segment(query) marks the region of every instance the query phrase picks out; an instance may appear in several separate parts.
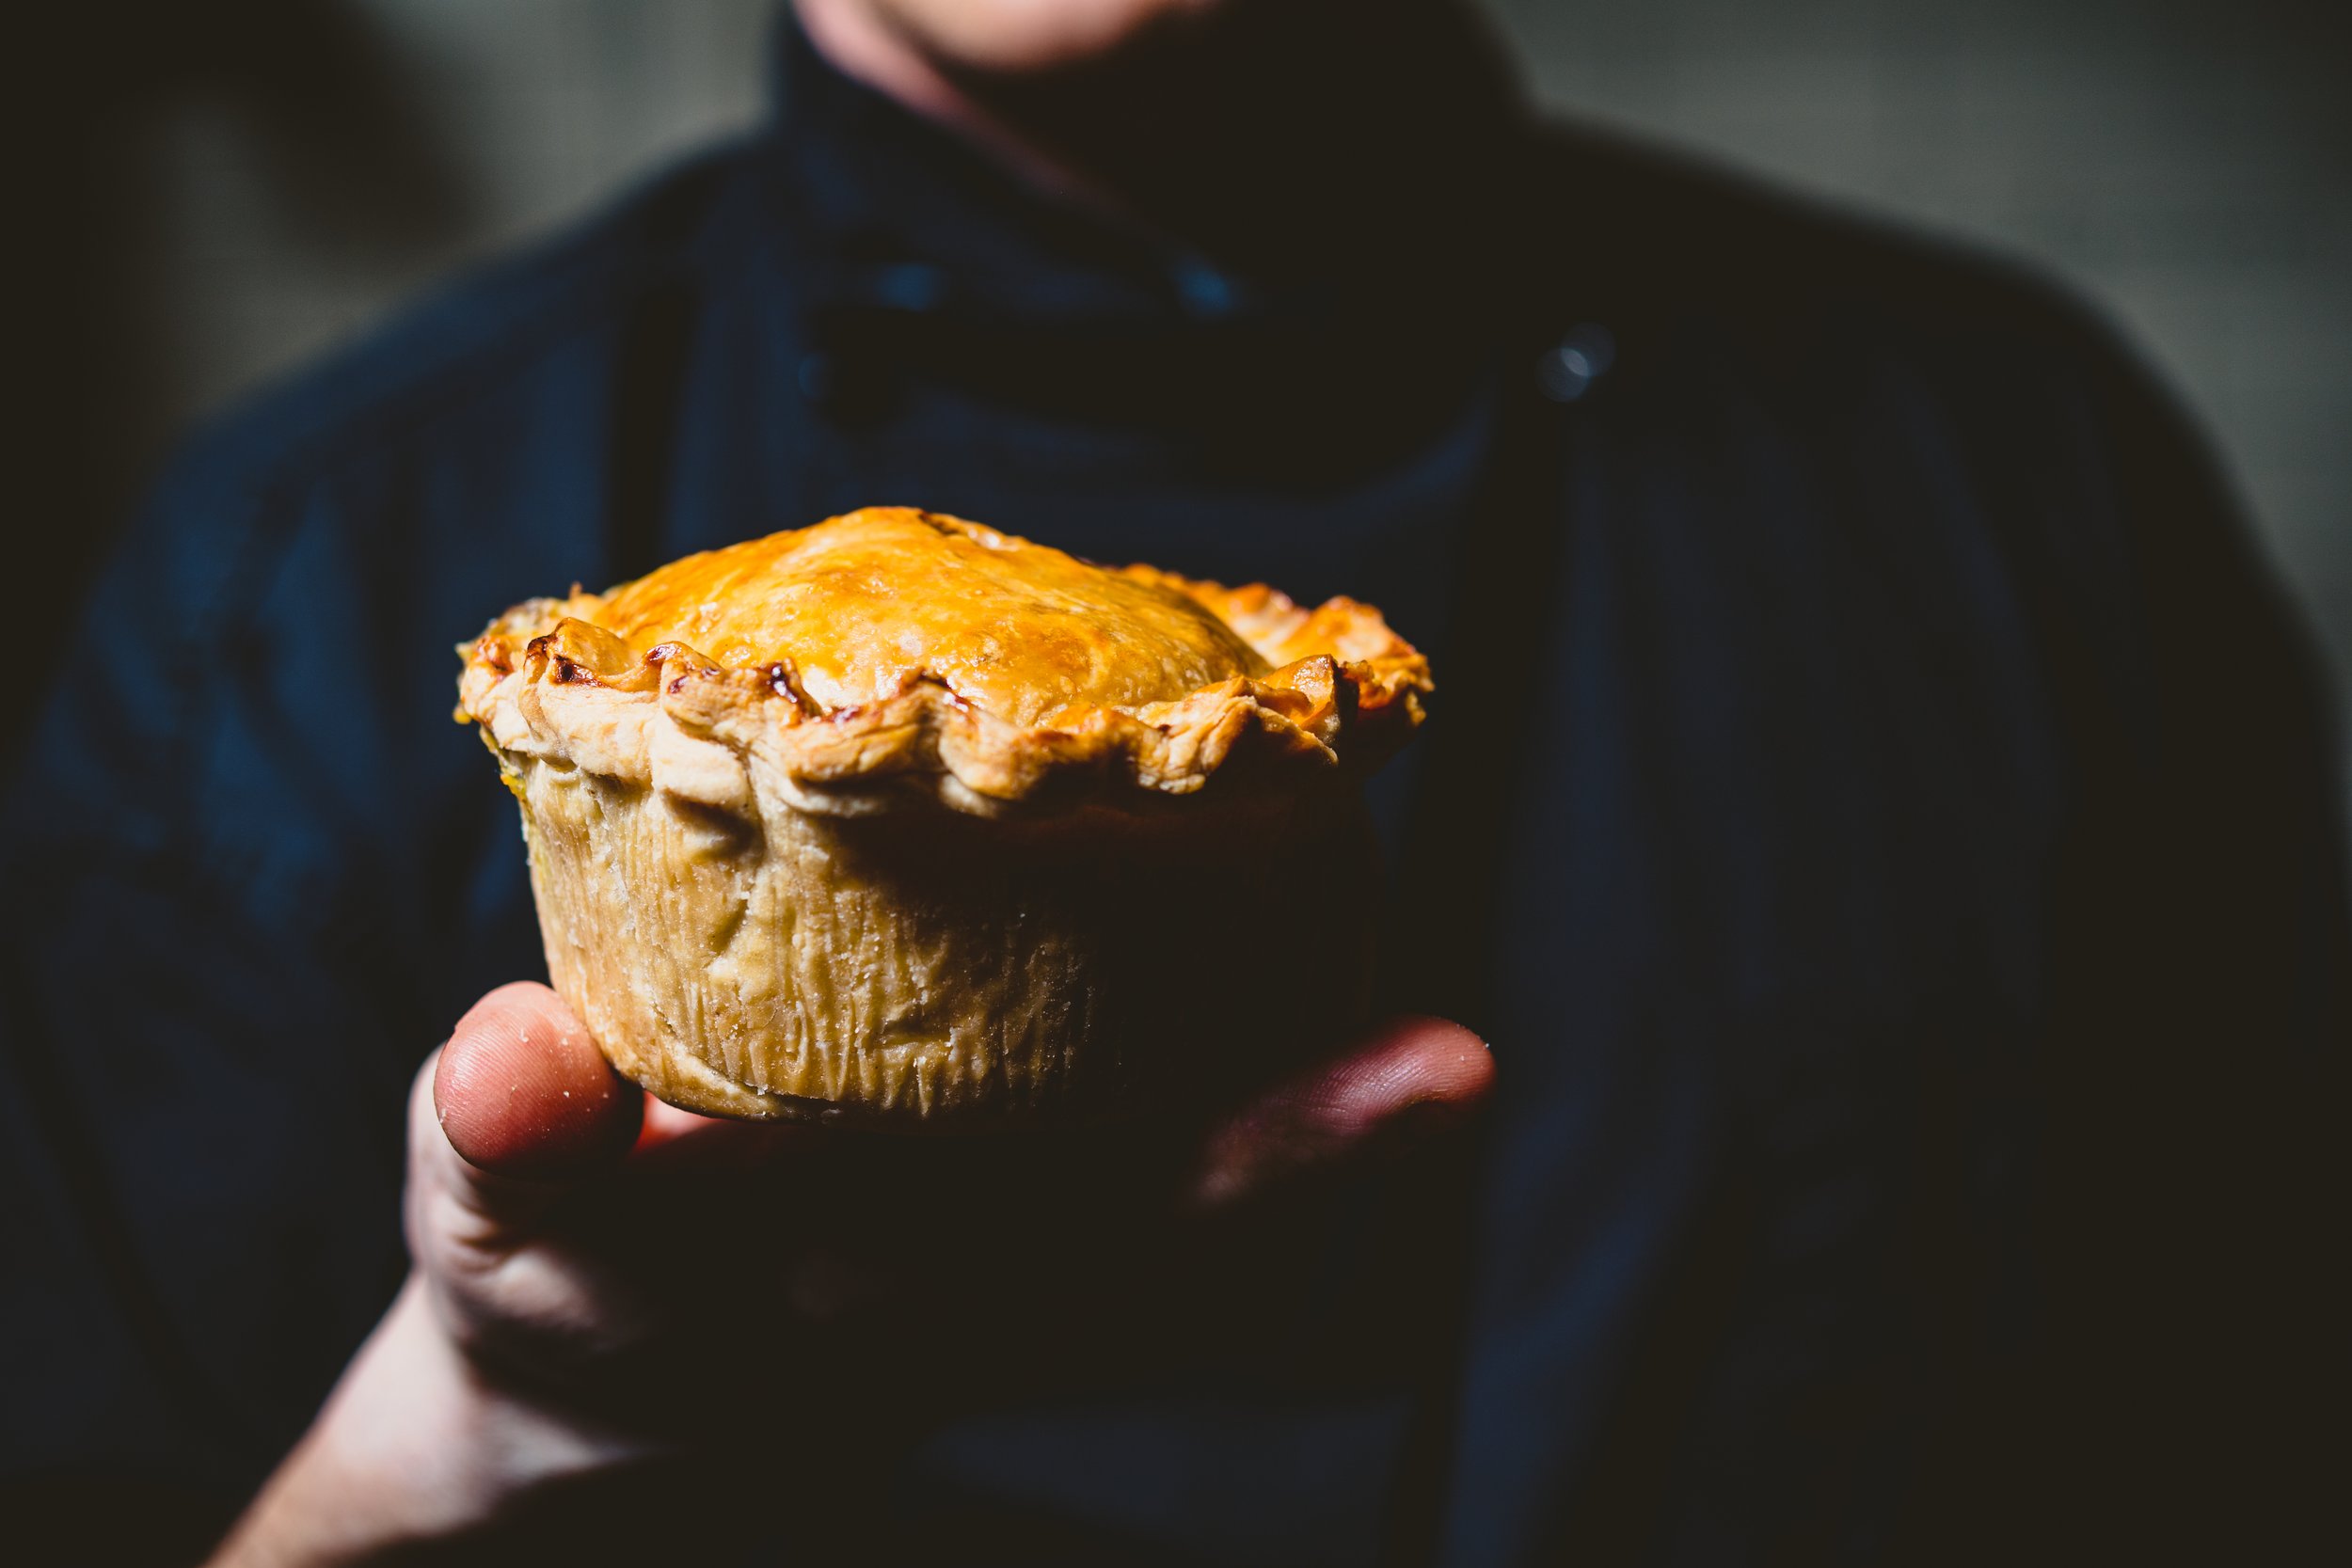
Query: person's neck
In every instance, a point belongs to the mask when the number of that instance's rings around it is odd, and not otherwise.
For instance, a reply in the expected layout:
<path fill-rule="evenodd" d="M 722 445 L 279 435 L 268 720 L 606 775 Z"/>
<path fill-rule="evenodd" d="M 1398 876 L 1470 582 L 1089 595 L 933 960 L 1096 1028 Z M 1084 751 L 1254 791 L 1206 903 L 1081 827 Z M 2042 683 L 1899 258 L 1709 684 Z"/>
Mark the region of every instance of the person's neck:
<path fill-rule="evenodd" d="M 1432 245 L 1462 242 L 1448 227 L 1478 206 L 1498 144 L 1523 122 L 1523 110 L 1500 54 L 1470 8 L 1436 0 L 1291 0 L 1279 5 L 1235 5 L 1208 22 L 1079 66 L 1017 75 L 963 71 L 930 57 L 854 0 L 799 0 L 800 20 L 811 42 L 836 70 L 981 148 L 1031 183 L 1065 199 L 1108 212 L 1222 263 L 1272 279 L 1329 269 L 1334 250 L 1389 246 L 1397 262 Z"/>
<path fill-rule="evenodd" d="M 1090 190 L 1077 170 L 991 112 L 980 100 L 940 69 L 924 52 L 855 0 L 794 0 L 794 8 L 803 32 L 820 55 L 837 71 L 979 147 L 1034 184 L 1073 198 L 1107 204 L 1107 198 Z"/>

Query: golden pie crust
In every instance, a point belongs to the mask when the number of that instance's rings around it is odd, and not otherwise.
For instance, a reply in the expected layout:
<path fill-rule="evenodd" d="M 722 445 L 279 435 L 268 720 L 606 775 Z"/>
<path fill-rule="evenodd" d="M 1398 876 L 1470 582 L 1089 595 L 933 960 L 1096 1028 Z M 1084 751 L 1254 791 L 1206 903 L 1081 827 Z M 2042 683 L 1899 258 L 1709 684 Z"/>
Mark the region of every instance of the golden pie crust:
<path fill-rule="evenodd" d="M 508 610 L 466 651 L 458 718 L 475 721 L 520 802 L 551 977 L 618 1069 L 662 1099 L 710 1115 L 829 1118 L 906 1127 L 1011 1124 L 1111 1114 L 1143 1095 L 1242 1070 L 1350 1022 L 1369 960 L 1370 859 L 1356 784 L 1411 735 L 1430 684 L 1426 661 L 1369 607 L 1341 598 L 1309 610 L 1262 584 L 1232 590 L 1141 566 L 1110 569 L 956 518 L 905 508 L 874 508 L 679 561 L 607 594 L 532 600 Z"/>

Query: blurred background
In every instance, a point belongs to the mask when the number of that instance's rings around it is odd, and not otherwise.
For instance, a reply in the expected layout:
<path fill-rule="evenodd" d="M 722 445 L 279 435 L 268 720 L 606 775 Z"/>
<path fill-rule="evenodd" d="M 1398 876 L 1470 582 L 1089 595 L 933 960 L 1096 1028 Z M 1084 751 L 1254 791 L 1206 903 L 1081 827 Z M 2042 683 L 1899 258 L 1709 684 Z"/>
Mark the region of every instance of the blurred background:
<path fill-rule="evenodd" d="M 20 325 L 20 370 L 36 393 L 19 420 L 35 505 L 19 516 L 56 584 L 29 611 L 41 633 L 174 436 L 267 377 L 345 339 L 436 277 L 562 224 L 661 164 L 757 118 L 774 0 L 120 0 L 103 7 L 42 7 L 18 26 L 31 91 L 19 105 L 20 198 L 59 242 L 21 251 L 35 306 Z M 2227 452 L 2268 544 L 2328 650 L 2340 693 L 2352 692 L 2352 87 L 2336 0 L 1487 0 L 1533 89 L 1559 112 L 1630 129 L 1808 192 L 2037 261 L 2118 316 Z"/>

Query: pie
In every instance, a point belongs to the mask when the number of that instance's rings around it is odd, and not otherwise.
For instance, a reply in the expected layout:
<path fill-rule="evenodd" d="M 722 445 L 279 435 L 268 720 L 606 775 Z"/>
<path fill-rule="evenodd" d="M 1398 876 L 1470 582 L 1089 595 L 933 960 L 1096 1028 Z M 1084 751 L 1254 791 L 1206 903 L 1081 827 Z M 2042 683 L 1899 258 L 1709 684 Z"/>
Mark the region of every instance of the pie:
<path fill-rule="evenodd" d="M 951 516 L 903 508 L 873 508 L 678 561 L 611 592 L 528 601 L 502 614 L 464 654 L 459 719 L 476 723 L 520 807 L 551 978 L 616 1068 L 662 1100 L 708 1115 L 828 1119 L 896 1128 L 973 1128 L 1101 1117 L 1265 1067 L 1345 1029 L 1361 1007 L 1369 973 L 1374 861 L 1358 784 L 1421 722 L 1428 664 L 1368 606 L 1339 597 L 1310 610 L 1263 584 L 1232 589 L 1141 566 L 1108 568 Z"/>

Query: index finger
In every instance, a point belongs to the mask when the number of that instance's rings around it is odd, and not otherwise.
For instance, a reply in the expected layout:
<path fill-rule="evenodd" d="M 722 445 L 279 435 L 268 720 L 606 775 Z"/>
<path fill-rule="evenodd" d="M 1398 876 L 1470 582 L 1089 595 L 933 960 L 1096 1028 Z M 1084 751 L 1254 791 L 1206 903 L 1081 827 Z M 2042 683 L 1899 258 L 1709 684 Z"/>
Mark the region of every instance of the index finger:
<path fill-rule="evenodd" d="M 1460 1024 L 1431 1017 L 1406 1014 L 1387 1022 L 1354 1048 L 1263 1094 L 1212 1130 L 1191 1190 L 1192 1200 L 1203 1207 L 1222 1207 L 1309 1171 L 1330 1167 L 1440 1133 L 1470 1119 L 1491 1092 L 1495 1069 L 1486 1043 Z"/>

